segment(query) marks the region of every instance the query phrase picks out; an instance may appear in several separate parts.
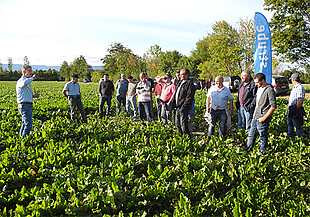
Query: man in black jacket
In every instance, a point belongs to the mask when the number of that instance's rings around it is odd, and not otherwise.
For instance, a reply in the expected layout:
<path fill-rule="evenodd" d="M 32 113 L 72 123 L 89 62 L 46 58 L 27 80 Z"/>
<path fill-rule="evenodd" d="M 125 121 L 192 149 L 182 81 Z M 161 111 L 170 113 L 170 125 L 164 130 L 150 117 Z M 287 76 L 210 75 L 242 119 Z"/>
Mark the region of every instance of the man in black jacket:
<path fill-rule="evenodd" d="M 180 72 L 180 81 L 177 86 L 173 99 L 176 110 L 175 117 L 175 123 L 179 134 L 181 137 L 184 133 L 190 136 L 190 132 L 188 126 L 188 116 L 190 109 L 191 111 L 193 100 L 194 100 L 195 88 L 193 83 L 189 78 L 189 71 L 187 68 L 183 68 Z"/>
<path fill-rule="evenodd" d="M 256 102 L 255 97 L 257 90 L 257 88 L 249 70 L 244 70 L 241 75 L 242 82 L 240 83 L 238 92 L 238 96 L 236 104 L 236 108 L 238 109 L 238 129 L 246 129 L 247 133 L 250 129 Z"/>

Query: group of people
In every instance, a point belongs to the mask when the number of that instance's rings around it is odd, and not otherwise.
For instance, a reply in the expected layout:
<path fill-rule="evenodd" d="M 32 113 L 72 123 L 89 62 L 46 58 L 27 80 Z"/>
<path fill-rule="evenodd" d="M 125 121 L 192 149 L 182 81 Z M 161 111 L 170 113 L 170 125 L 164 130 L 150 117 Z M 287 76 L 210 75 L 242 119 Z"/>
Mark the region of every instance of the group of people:
<path fill-rule="evenodd" d="M 119 115 L 121 108 L 136 121 L 138 117 L 151 123 L 154 117 L 152 94 L 154 93 L 156 101 L 158 119 L 167 124 L 172 123 L 172 111 L 175 110 L 175 124 L 180 136 L 186 134 L 190 136 L 191 132 L 191 120 L 195 109 L 194 104 L 195 87 L 193 83 L 189 78 L 190 72 L 187 68 L 183 68 L 177 74 L 174 80 L 169 72 L 162 77 L 156 77 L 157 83 L 155 87 L 153 80 L 149 78 L 145 72 L 139 73 L 140 81 L 136 83 L 131 75 L 126 79 L 126 74 L 121 74 L 121 78 L 115 84 L 110 80 L 108 74 L 104 74 L 103 78 L 99 83 L 99 94 L 100 98 L 99 109 L 99 117 L 110 116 L 111 100 L 116 90 L 116 110 Z M 268 142 L 268 131 L 273 112 L 276 110 L 276 95 L 272 86 L 266 82 L 266 78 L 264 74 L 258 72 L 252 79 L 250 70 L 244 70 L 241 74 L 241 82 L 239 86 L 236 108 L 238 109 L 238 129 L 245 129 L 248 133 L 248 138 L 246 150 L 248 152 L 252 151 L 257 135 L 261 142 L 260 151 L 264 154 L 266 150 Z M 215 128 L 217 121 L 219 124 L 219 136 L 225 135 L 225 128 L 229 128 L 233 111 L 233 97 L 229 89 L 223 85 L 223 77 L 218 75 L 215 79 L 215 85 L 211 86 L 207 93 L 206 110 L 205 117 L 209 125 L 208 130 L 208 141 L 214 134 Z M 37 78 L 37 75 L 32 75 L 32 70 L 31 66 L 22 66 L 22 76 L 17 82 L 16 87 L 18 108 L 22 118 L 22 124 L 20 130 L 20 136 L 24 137 L 28 135 L 32 128 L 32 114 L 33 98 L 39 97 L 39 93 L 33 94 L 30 83 Z M 296 136 L 302 136 L 303 117 L 305 113 L 302 105 L 305 97 L 305 89 L 300 83 L 300 78 L 298 74 L 292 74 L 291 79 L 293 86 L 289 100 L 289 107 L 287 111 L 288 136 L 292 138 L 296 127 Z M 77 75 L 72 75 L 71 81 L 65 84 L 62 93 L 68 100 L 71 113 L 71 120 L 75 122 L 75 113 L 76 107 L 79 109 L 82 121 L 87 123 L 87 118 L 85 114 L 81 99 L 81 93 Z M 103 109 L 106 103 L 106 110 Z"/>
<path fill-rule="evenodd" d="M 245 129 L 248 133 L 248 139 L 246 147 L 246 152 L 252 152 L 256 138 L 259 137 L 261 143 L 260 148 L 261 153 L 265 154 L 268 143 L 268 133 L 269 125 L 271 121 L 273 112 L 277 109 L 276 96 L 273 86 L 266 82 L 266 76 L 262 73 L 255 74 L 254 79 L 251 76 L 251 72 L 248 70 L 244 70 L 241 75 L 241 79 L 242 81 L 239 86 L 236 107 L 238 110 L 238 129 Z M 223 136 L 225 133 L 225 126 L 230 125 L 229 121 L 230 117 L 233 113 L 233 99 L 232 95 L 227 87 L 223 86 L 223 77 L 219 76 L 215 78 L 215 85 L 211 87 L 207 94 L 206 111 L 205 117 L 209 124 L 208 134 L 209 140 L 214 133 L 215 126 L 218 121 L 219 124 L 219 136 Z M 287 119 L 288 129 L 287 136 L 293 137 L 294 132 L 294 128 L 296 128 L 296 136 L 300 137 L 302 133 L 303 118 L 305 112 L 302 106 L 305 96 L 305 89 L 300 83 L 300 78 L 298 74 L 292 74 L 291 79 L 293 86 L 289 100 L 289 107 L 287 111 Z"/>

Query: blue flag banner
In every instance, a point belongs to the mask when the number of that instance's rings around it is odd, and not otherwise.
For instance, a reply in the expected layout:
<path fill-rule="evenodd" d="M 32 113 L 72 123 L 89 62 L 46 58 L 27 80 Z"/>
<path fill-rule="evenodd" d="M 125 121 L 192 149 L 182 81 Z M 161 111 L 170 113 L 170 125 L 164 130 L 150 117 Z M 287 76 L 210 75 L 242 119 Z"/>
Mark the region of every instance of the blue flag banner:
<path fill-rule="evenodd" d="M 261 73 L 265 74 L 267 83 L 271 84 L 272 80 L 272 57 L 271 38 L 269 25 L 264 15 L 256 11 L 254 21 L 255 19 L 255 37 L 254 58 L 254 66 L 255 74 L 260 73 Z"/>

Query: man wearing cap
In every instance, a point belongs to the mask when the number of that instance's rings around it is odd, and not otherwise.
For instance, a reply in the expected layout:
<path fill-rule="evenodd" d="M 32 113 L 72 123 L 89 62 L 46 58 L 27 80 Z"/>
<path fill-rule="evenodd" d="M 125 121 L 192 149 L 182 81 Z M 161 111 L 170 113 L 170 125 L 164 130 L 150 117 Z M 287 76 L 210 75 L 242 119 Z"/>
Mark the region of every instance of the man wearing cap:
<path fill-rule="evenodd" d="M 22 124 L 20 130 L 19 135 L 23 138 L 29 134 L 32 128 L 32 118 L 33 102 L 33 98 L 37 98 L 39 97 L 39 93 L 37 93 L 33 95 L 33 92 L 30 83 L 34 80 L 38 78 L 38 76 L 36 75 L 32 75 L 32 67 L 28 65 L 26 65 L 21 68 L 22 72 L 22 77 L 18 80 L 16 85 L 16 89 L 18 108 L 22 118 Z"/>
<path fill-rule="evenodd" d="M 87 119 L 84 110 L 81 100 L 80 85 L 79 87 L 78 78 L 79 78 L 78 75 L 74 74 L 73 76 L 72 74 L 72 79 L 70 82 L 66 83 L 64 87 L 62 92 L 65 97 L 68 98 L 71 114 L 71 119 L 74 123 L 75 121 L 75 108 L 78 107 L 82 120 L 83 123 L 87 123 Z"/>
<path fill-rule="evenodd" d="M 291 79 L 293 86 L 292 90 L 290 94 L 289 103 L 289 107 L 287 111 L 287 119 L 288 129 L 287 136 L 289 137 L 293 137 L 294 132 L 294 128 L 296 128 L 296 136 L 301 137 L 302 135 L 302 130 L 301 126 L 303 125 L 303 117 L 305 113 L 303 106 L 302 107 L 305 96 L 305 90 L 303 86 L 302 86 L 300 82 L 300 78 L 298 74 L 292 74 L 290 79 Z"/>

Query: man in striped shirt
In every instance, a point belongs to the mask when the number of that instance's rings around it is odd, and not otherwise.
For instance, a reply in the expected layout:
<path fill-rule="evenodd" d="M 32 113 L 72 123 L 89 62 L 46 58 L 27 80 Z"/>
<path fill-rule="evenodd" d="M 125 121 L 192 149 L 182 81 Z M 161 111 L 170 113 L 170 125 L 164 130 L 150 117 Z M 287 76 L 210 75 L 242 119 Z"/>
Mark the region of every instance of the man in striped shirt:
<path fill-rule="evenodd" d="M 294 126 L 296 129 L 296 136 L 301 137 L 302 135 L 302 128 L 301 128 L 303 120 L 303 114 L 306 114 L 305 113 L 302 106 L 305 96 L 305 91 L 304 87 L 300 84 L 300 78 L 298 74 L 292 74 L 291 77 L 292 84 L 294 85 L 290 94 L 289 103 L 289 107 L 287 112 L 287 116 L 288 120 L 287 121 L 288 127 L 288 131 L 287 136 L 292 137 L 294 133 Z"/>
<path fill-rule="evenodd" d="M 148 123 L 151 123 L 150 108 L 151 110 L 151 83 L 145 79 L 147 79 L 146 73 L 142 72 L 144 73 L 140 73 L 140 81 L 137 85 L 136 90 L 136 92 L 138 96 L 138 107 L 141 119 L 145 119 L 141 115 L 145 113 Z"/>

